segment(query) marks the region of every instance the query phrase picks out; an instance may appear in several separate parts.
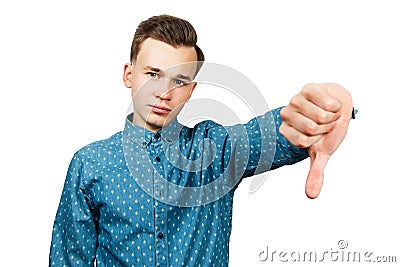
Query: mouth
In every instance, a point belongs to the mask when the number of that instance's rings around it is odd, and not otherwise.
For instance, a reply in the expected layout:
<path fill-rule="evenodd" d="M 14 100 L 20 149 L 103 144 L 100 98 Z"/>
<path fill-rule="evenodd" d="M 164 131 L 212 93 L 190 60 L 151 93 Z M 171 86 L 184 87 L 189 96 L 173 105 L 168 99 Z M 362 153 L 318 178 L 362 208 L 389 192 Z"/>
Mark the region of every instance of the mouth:
<path fill-rule="evenodd" d="M 161 105 L 150 105 L 152 112 L 156 113 L 157 114 L 163 114 L 161 115 L 167 114 L 171 112 L 171 109 L 165 106 Z"/>

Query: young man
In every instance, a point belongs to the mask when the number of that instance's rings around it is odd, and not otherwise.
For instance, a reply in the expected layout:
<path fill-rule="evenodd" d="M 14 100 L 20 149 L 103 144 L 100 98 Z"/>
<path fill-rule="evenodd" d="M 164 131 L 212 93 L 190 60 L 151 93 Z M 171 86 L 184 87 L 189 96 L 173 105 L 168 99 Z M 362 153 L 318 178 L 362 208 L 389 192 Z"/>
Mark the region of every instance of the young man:
<path fill-rule="evenodd" d="M 345 136 L 352 112 L 352 102 L 350 94 L 340 86 L 334 84 L 306 85 L 301 92 L 292 99 L 287 107 L 271 111 L 244 124 L 225 127 L 211 121 L 204 121 L 191 128 L 184 127 L 177 122 L 176 117 L 197 86 L 193 80 L 200 67 L 198 63 L 204 61 L 203 53 L 196 44 L 197 39 L 195 30 L 187 21 L 166 15 L 149 18 L 140 24 L 133 39 L 131 51 L 131 63 L 125 65 L 123 78 L 125 86 L 131 89 L 134 112 L 127 117 L 125 129 L 107 139 L 90 144 L 77 152 L 71 161 L 54 225 L 50 256 L 50 266 L 147 266 L 227 266 L 231 228 L 233 194 L 241 179 L 264 171 L 300 161 L 310 156 L 311 166 L 306 185 L 306 194 L 311 198 L 317 197 L 322 185 L 324 165 Z"/>

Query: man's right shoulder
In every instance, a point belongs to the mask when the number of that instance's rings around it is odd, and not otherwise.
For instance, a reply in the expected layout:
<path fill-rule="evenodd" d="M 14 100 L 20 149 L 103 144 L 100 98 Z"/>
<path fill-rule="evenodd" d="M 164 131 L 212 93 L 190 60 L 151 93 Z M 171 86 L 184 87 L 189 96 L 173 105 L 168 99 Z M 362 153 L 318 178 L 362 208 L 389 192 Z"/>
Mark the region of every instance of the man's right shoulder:
<path fill-rule="evenodd" d="M 102 156 L 104 156 L 117 153 L 121 151 L 122 151 L 122 133 L 121 131 L 116 133 L 108 138 L 101 140 L 96 141 L 89 144 L 85 146 L 80 149 L 75 153 L 75 157 L 84 158 L 85 158 L 91 155 Z"/>

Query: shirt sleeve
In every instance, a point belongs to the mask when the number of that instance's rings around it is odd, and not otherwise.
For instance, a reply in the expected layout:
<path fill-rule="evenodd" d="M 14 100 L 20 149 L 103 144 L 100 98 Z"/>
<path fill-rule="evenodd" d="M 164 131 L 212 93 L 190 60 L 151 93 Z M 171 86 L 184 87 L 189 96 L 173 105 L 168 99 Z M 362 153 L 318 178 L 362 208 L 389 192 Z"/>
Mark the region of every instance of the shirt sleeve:
<path fill-rule="evenodd" d="M 208 135 L 213 141 L 216 147 L 213 165 L 214 175 L 219 176 L 223 175 L 229 177 L 230 183 L 236 183 L 242 178 L 259 174 L 286 165 L 290 165 L 296 163 L 309 157 L 307 148 L 300 148 L 293 145 L 279 133 L 279 128 L 282 123 L 282 119 L 280 115 L 281 108 L 277 108 L 254 118 L 245 124 L 241 124 L 225 127 L 219 125 L 209 130 Z"/>
<path fill-rule="evenodd" d="M 254 118 L 245 125 L 250 147 L 249 152 L 249 159 L 243 177 L 255 175 L 275 169 L 285 165 L 292 165 L 309 157 L 308 150 L 307 148 L 299 148 L 290 143 L 285 137 L 280 134 L 279 129 L 282 123 L 282 119 L 280 115 L 281 107 L 276 109 L 269 111 L 262 115 Z"/>
<path fill-rule="evenodd" d="M 96 212 L 88 194 L 84 182 L 84 165 L 78 155 L 75 155 L 69 166 L 61 198 L 55 220 L 53 229 L 49 260 L 49 266 L 94 266 L 95 255 L 97 244 L 97 233 Z"/>
<path fill-rule="evenodd" d="M 285 137 L 280 134 L 279 129 L 282 123 L 282 119 L 280 115 L 280 110 L 281 112 L 282 107 L 271 111 L 273 118 L 274 116 L 276 139 L 276 145 L 273 162 L 270 169 L 275 169 L 285 165 L 291 165 L 303 160 L 309 157 L 308 150 L 307 148 L 302 148 L 295 146 L 288 141 Z"/>

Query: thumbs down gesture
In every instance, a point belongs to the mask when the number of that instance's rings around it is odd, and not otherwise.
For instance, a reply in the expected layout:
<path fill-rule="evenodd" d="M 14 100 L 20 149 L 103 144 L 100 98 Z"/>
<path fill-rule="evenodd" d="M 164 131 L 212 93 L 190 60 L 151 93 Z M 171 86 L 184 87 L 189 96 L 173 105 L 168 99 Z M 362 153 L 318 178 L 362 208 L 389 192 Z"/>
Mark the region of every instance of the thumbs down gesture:
<path fill-rule="evenodd" d="M 347 132 L 353 109 L 352 97 L 348 91 L 338 84 L 307 84 L 302 88 L 301 92 L 293 97 L 288 105 L 282 109 L 280 114 L 283 120 L 279 130 L 282 135 L 290 142 L 297 147 L 308 148 L 310 159 L 310 168 L 306 182 L 305 193 L 310 198 L 317 198 L 321 190 L 324 178 L 324 169 L 329 159 L 339 146 L 345 137 Z"/>

